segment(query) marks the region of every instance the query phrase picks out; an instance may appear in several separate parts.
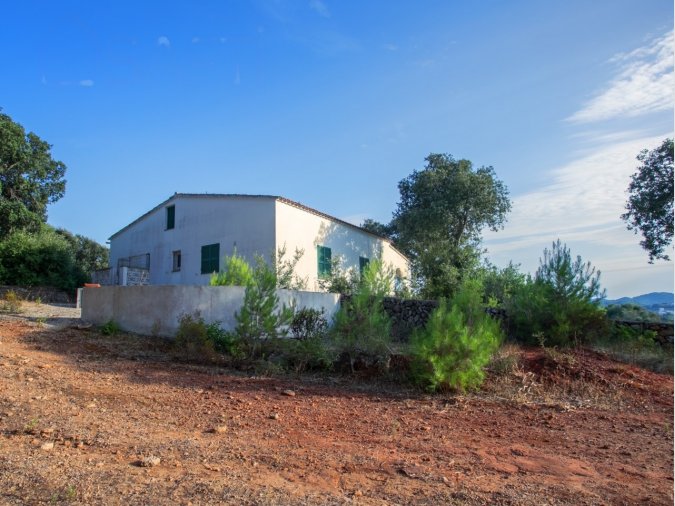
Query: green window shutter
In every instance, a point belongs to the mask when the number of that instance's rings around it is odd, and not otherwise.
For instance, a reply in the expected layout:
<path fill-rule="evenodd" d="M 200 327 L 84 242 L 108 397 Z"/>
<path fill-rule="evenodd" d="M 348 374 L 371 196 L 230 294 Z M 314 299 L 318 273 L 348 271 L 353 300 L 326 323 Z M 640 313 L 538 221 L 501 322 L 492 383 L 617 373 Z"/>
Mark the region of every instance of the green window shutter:
<path fill-rule="evenodd" d="M 201 274 L 209 274 L 219 271 L 219 260 L 220 256 L 219 247 L 219 243 L 207 245 L 201 247 Z"/>
<path fill-rule="evenodd" d="M 174 229 L 175 225 L 175 205 L 174 207 L 173 205 L 166 208 L 166 228 L 167 230 Z"/>
<path fill-rule="evenodd" d="M 359 257 L 359 265 L 360 273 L 362 276 L 364 271 L 368 266 L 370 261 L 369 258 L 365 257 Z"/>
<path fill-rule="evenodd" d="M 331 249 L 327 247 L 321 246 L 317 246 L 317 270 L 319 278 L 323 278 L 327 277 L 331 275 L 332 266 L 331 257 Z"/>

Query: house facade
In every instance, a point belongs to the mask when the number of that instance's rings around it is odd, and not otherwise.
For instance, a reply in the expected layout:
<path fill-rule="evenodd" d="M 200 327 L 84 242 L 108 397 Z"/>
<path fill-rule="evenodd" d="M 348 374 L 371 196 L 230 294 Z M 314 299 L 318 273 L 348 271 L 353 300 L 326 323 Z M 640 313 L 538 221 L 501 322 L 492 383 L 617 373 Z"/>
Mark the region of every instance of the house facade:
<path fill-rule="evenodd" d="M 267 259 L 281 248 L 286 247 L 287 258 L 291 258 L 296 248 L 305 251 L 296 266 L 296 274 L 307 281 L 307 290 L 320 291 L 319 279 L 330 274 L 331 260 L 339 258 L 346 269 L 360 269 L 374 259 L 379 259 L 391 266 L 401 279 L 409 278 L 409 263 L 407 258 L 394 247 L 390 241 L 351 224 L 283 197 L 258 195 L 204 194 L 181 194 L 177 193 L 110 237 L 110 284 L 193 285 L 207 285 L 213 272 L 220 270 L 224 256 L 236 252 L 252 263 L 257 253 Z M 142 273 L 142 282 L 128 282 L 129 272 Z"/>

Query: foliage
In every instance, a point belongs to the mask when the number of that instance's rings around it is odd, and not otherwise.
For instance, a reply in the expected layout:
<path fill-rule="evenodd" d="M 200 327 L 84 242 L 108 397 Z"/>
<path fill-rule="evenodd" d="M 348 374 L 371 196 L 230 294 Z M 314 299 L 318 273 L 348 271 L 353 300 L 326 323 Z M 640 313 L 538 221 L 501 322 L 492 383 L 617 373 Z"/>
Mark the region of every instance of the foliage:
<path fill-rule="evenodd" d="M 379 236 L 389 239 L 396 243 L 397 237 L 397 232 L 396 228 L 395 223 L 384 224 L 371 219 L 365 219 L 363 223 L 359 226 L 367 231 Z"/>
<path fill-rule="evenodd" d="M 632 303 L 628 303 L 626 304 L 613 304 L 606 307 L 606 314 L 609 319 L 616 320 L 639 322 L 658 322 L 669 321 L 658 314 L 648 310 L 638 304 Z"/>
<path fill-rule="evenodd" d="M 607 329 L 604 310 L 600 307 L 600 301 L 605 295 L 600 286 L 600 272 L 595 270 L 590 262 L 584 263 L 579 255 L 574 261 L 568 248 L 558 240 L 553 243 L 551 250 L 546 249 L 534 279 L 528 277 L 523 285 L 517 287 L 507 307 L 511 328 L 517 339 L 535 345 L 536 335 L 543 335 L 547 346 L 565 346 L 586 341 Z"/>
<path fill-rule="evenodd" d="M 37 232 L 47 218 L 46 206 L 58 200 L 65 194 L 65 173 L 66 167 L 62 162 L 53 160 L 50 152 L 51 146 L 35 134 L 31 132 L 27 134 L 22 126 L 12 120 L 10 116 L 0 113 L 0 240 L 15 231 L 26 231 Z"/>
<path fill-rule="evenodd" d="M 117 323 L 111 319 L 103 325 L 100 329 L 101 334 L 108 336 L 113 336 L 119 333 L 121 329 Z"/>
<path fill-rule="evenodd" d="M 87 281 L 88 277 L 77 266 L 71 246 L 68 241 L 49 227 L 43 226 L 38 233 L 33 234 L 23 231 L 14 232 L 0 242 L 0 283 L 7 285 L 20 286 L 50 286 L 71 292 L 78 286 Z"/>
<path fill-rule="evenodd" d="M 74 234 L 64 229 L 56 229 L 56 233 L 64 238 L 69 243 L 74 256 L 76 266 L 78 270 L 78 277 L 89 280 L 92 272 L 101 269 L 108 267 L 109 259 L 109 252 L 108 248 L 87 237 L 78 234 Z"/>
<path fill-rule="evenodd" d="M 19 313 L 21 310 L 22 303 L 21 299 L 17 293 L 12 290 L 8 290 L 4 295 L 1 307 L 0 308 L 2 311 L 10 313 Z"/>
<path fill-rule="evenodd" d="M 213 273 L 210 279 L 210 286 L 247 286 L 253 281 L 253 273 L 250 265 L 243 257 L 237 254 L 236 249 L 232 255 L 224 257 L 222 270 L 217 273 Z"/>
<path fill-rule="evenodd" d="M 666 248 L 672 243 L 673 231 L 674 172 L 673 167 L 673 139 L 666 139 L 659 147 L 651 151 L 644 150 L 636 157 L 642 164 L 631 178 L 631 182 L 628 188 L 629 197 L 626 206 L 626 212 L 620 217 L 626 222 L 629 229 L 642 233 L 643 239 L 639 244 L 648 252 L 650 264 L 656 259 L 670 260 Z"/>
<path fill-rule="evenodd" d="M 414 172 L 399 183 L 400 199 L 391 227 L 397 233 L 397 244 L 411 259 L 415 276 L 419 278 L 423 296 L 433 298 L 452 295 L 466 275 L 477 267 L 480 256 L 479 246 L 483 228 L 495 230 L 502 228 L 511 206 L 506 185 L 496 177 L 493 167 L 481 167 L 475 170 L 469 160 L 455 160 L 452 156 L 444 154 L 430 154 L 426 159 L 427 165 L 423 170 Z"/>
<path fill-rule="evenodd" d="M 215 356 L 215 347 L 214 343 L 209 337 L 208 328 L 200 314 L 198 312 L 193 315 L 189 314 L 182 314 L 179 318 L 179 326 L 174 343 L 177 350 L 179 350 L 183 358 L 188 361 L 192 361 L 213 360 Z"/>
<path fill-rule="evenodd" d="M 519 266 L 510 262 L 508 266 L 501 269 L 493 265 L 486 264 L 479 272 L 480 279 L 482 280 L 485 302 L 492 306 L 504 306 L 509 303 L 517 289 L 526 283 L 527 276 L 519 271 Z"/>
<path fill-rule="evenodd" d="M 660 373 L 673 374 L 673 345 L 661 345 L 655 340 L 656 335 L 654 331 L 636 329 L 628 326 L 615 324 L 607 334 L 594 340 L 590 345 L 595 349 L 605 353 L 617 360 L 639 366 Z"/>
<path fill-rule="evenodd" d="M 312 308 L 301 308 L 295 312 L 293 319 L 290 325 L 291 335 L 297 339 L 307 339 L 325 336 L 328 329 L 328 321 L 324 315 L 324 310 L 320 310 Z"/>
<path fill-rule="evenodd" d="M 332 364 L 331 357 L 327 345 L 325 335 L 317 335 L 304 339 L 275 339 L 271 348 L 271 356 L 276 359 L 285 370 L 290 370 L 298 373 L 310 370 L 313 371 L 325 370 L 330 368 Z"/>
<path fill-rule="evenodd" d="M 494 320 L 485 312 L 481 303 L 482 287 L 479 280 L 466 280 L 457 292 L 449 307 L 445 299 L 441 300 L 438 308 L 431 315 L 424 330 L 416 330 L 411 338 L 411 352 L 413 359 L 413 379 L 432 391 L 451 389 L 463 391 L 479 387 L 483 382 L 485 375 L 485 368 L 502 340 L 501 330 L 498 322 Z"/>
<path fill-rule="evenodd" d="M 357 273 L 354 269 L 345 269 L 343 265 L 343 259 L 339 256 L 331 259 L 331 266 L 330 275 L 326 277 L 318 279 L 318 284 L 321 290 L 331 293 L 336 293 L 348 295 L 353 293 L 359 282 L 359 277 Z"/>
<path fill-rule="evenodd" d="M 285 243 L 282 247 L 278 248 L 277 253 L 272 256 L 272 263 L 275 267 L 277 283 L 278 288 L 294 290 L 305 290 L 307 286 L 307 279 L 299 277 L 295 272 L 296 266 L 304 254 L 304 250 L 296 248 L 292 259 L 285 259 L 286 247 Z"/>
<path fill-rule="evenodd" d="M 237 322 L 235 332 L 241 343 L 244 353 L 250 358 L 254 358 L 260 349 L 262 341 L 274 338 L 285 333 L 285 327 L 291 322 L 293 315 L 293 308 L 279 303 L 279 299 L 276 293 L 276 271 L 268 265 L 262 257 L 258 255 L 251 282 L 247 285 L 242 308 L 234 315 Z"/>
<path fill-rule="evenodd" d="M 353 294 L 343 301 L 342 305 L 335 315 L 331 333 L 331 341 L 333 349 L 337 356 L 341 356 L 349 360 L 350 368 L 353 373 L 355 361 L 360 360 L 377 365 L 382 368 L 387 368 L 391 352 L 391 321 L 384 309 L 383 300 L 390 292 L 392 287 L 392 277 L 391 272 L 385 269 L 380 261 L 374 260 L 364 270 L 362 278 Z"/>

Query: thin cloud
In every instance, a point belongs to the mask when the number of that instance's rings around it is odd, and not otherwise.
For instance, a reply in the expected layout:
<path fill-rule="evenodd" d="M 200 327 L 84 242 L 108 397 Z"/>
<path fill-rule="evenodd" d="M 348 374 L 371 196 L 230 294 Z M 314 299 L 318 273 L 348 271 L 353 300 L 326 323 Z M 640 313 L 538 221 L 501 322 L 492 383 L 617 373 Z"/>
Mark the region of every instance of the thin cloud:
<path fill-rule="evenodd" d="M 627 189 L 631 176 L 637 165 L 636 156 L 642 149 L 656 147 L 666 135 L 617 143 L 603 147 L 594 152 L 552 171 L 552 182 L 547 186 L 513 198 L 513 210 L 503 231 L 486 233 L 486 244 L 491 252 L 497 253 L 539 245 L 545 245 L 559 237 L 563 240 L 574 241 L 584 241 L 617 247 L 638 243 L 636 239 L 619 218 L 624 210 Z"/>
<path fill-rule="evenodd" d="M 330 12 L 328 8 L 325 3 L 321 0 L 309 0 L 309 7 L 318 14 L 323 17 L 327 18 L 331 16 Z"/>
<path fill-rule="evenodd" d="M 195 36 L 195 37 L 192 38 L 191 42 L 194 44 L 196 44 L 200 42 L 200 38 Z"/>
<path fill-rule="evenodd" d="M 388 43 L 381 46 L 385 49 L 389 51 L 396 51 L 398 50 L 398 46 L 394 44 L 390 43 Z"/>
<path fill-rule="evenodd" d="M 171 48 L 170 47 L 170 41 L 168 37 L 164 36 L 160 36 L 157 40 L 157 45 L 161 47 Z"/>
<path fill-rule="evenodd" d="M 618 75 L 608 84 L 607 88 L 585 104 L 586 105 L 567 119 L 572 122 L 585 123 L 606 120 L 621 117 L 633 117 L 654 112 L 673 109 L 673 90 L 675 86 L 675 79 L 673 69 L 673 30 L 643 46 L 628 53 L 620 53 L 610 59 L 610 63 L 618 65 Z"/>
<path fill-rule="evenodd" d="M 90 79 L 83 79 L 85 80 L 80 80 L 78 84 L 83 87 L 90 87 L 94 86 L 94 81 Z"/>

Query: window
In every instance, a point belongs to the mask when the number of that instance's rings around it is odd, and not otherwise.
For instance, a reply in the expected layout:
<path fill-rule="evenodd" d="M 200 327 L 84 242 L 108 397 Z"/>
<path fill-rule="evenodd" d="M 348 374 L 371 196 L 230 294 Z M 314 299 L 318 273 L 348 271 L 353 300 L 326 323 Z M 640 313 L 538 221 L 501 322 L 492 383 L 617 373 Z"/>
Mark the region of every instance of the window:
<path fill-rule="evenodd" d="M 220 257 L 219 248 L 219 243 L 214 244 L 202 246 L 201 251 L 201 274 L 209 274 L 219 271 L 219 255 Z"/>
<path fill-rule="evenodd" d="M 175 225 L 175 206 L 173 205 L 166 208 L 166 230 L 174 229 Z"/>
<path fill-rule="evenodd" d="M 318 273 L 318 278 L 325 278 L 331 275 L 332 268 L 331 257 L 331 249 L 327 247 L 321 246 L 317 246 Z"/>
<path fill-rule="evenodd" d="M 181 251 L 179 250 L 177 251 L 173 251 L 173 269 L 172 267 L 173 272 L 176 272 L 181 270 Z"/>
<path fill-rule="evenodd" d="M 361 276 L 363 275 L 364 271 L 368 266 L 370 261 L 367 257 L 359 257 L 359 271 Z"/>

